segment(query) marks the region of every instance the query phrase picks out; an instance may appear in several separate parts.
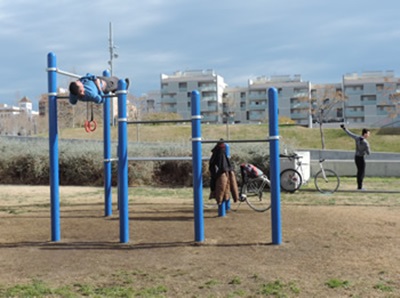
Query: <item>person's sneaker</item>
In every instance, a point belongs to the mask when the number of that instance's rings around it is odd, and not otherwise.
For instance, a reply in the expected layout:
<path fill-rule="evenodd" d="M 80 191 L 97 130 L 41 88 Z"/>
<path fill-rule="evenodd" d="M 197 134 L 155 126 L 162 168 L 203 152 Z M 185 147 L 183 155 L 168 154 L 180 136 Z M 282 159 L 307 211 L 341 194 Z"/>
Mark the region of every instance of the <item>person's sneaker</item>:
<path fill-rule="evenodd" d="M 129 88 L 130 82 L 129 78 L 125 78 L 126 86 L 126 90 L 130 89 Z"/>

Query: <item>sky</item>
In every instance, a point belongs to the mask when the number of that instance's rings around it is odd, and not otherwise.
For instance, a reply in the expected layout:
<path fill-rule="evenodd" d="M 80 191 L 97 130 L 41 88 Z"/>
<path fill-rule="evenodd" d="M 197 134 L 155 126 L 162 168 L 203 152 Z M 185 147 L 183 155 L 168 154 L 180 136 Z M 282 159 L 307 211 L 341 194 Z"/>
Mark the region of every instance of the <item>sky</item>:
<path fill-rule="evenodd" d="M 0 102 L 16 106 L 22 97 L 27 96 L 34 104 L 35 110 L 41 94 L 47 93 L 47 56 L 51 51 L 56 55 L 58 69 L 81 75 L 88 73 L 99 75 L 110 66 L 109 28 L 112 23 L 113 40 L 118 58 L 113 59 L 113 74 L 122 78 L 129 77 L 131 82 L 129 93 L 138 96 L 160 88 L 160 74 L 173 74 L 177 71 L 213 69 L 230 87 L 247 86 L 248 80 L 263 76 L 300 74 L 303 80 L 315 83 L 329 83 L 340 82 L 344 74 L 371 71 L 394 71 L 396 76 L 400 78 L 400 60 L 397 56 L 400 49 L 400 1 L 396 0 L 235 0 L 98 0 L 94 1 L 72 0 L 39 1 L 29 0 L 0 0 Z M 71 78 L 58 75 L 58 86 L 67 88 Z"/>

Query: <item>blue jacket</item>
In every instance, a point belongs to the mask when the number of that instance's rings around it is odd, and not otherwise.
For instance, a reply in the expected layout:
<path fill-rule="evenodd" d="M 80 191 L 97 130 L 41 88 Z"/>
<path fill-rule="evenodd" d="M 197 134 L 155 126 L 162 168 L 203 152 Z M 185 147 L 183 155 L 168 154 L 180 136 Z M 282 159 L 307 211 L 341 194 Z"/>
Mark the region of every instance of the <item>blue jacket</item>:
<path fill-rule="evenodd" d="M 98 90 L 98 89 L 94 81 L 95 81 L 97 77 L 96 76 L 89 73 L 88 73 L 83 77 L 79 79 L 83 84 L 84 85 L 85 93 L 84 97 L 80 98 L 70 93 L 69 98 L 69 102 L 74 106 L 77 102 L 79 100 L 87 102 L 90 101 L 99 104 L 103 103 L 104 99 L 103 97 L 104 93 L 100 90 Z"/>

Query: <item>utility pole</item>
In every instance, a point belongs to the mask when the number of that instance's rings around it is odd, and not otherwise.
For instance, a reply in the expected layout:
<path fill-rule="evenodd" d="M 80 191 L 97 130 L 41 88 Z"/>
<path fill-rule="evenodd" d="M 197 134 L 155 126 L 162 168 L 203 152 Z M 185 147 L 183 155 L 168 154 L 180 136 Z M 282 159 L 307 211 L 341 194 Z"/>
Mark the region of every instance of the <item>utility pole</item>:
<path fill-rule="evenodd" d="M 114 58 L 118 58 L 118 54 L 115 52 L 116 46 L 114 46 L 113 39 L 112 24 L 110 21 L 109 26 L 109 45 L 110 59 L 108 62 L 108 63 L 110 66 L 110 75 L 113 76 L 113 60 Z M 116 125 L 115 124 L 114 110 L 114 106 L 115 98 L 113 97 L 110 98 L 111 104 L 111 116 L 112 126 Z"/>

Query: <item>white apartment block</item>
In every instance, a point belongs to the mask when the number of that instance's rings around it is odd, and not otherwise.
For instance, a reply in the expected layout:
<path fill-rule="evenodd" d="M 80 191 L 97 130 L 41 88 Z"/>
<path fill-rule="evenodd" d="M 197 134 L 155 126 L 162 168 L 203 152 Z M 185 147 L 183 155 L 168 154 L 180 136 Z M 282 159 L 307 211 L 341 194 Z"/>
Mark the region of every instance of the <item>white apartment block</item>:
<path fill-rule="evenodd" d="M 198 90 L 201 98 L 201 114 L 203 117 L 203 121 L 210 122 L 221 122 L 223 117 L 222 103 L 223 93 L 227 85 L 225 83 L 223 78 L 215 73 L 213 70 L 204 70 L 202 71 L 194 70 L 192 71 L 176 72 L 172 75 L 161 74 L 161 86 L 160 109 L 163 112 L 168 112 L 177 113 L 181 115 L 183 119 L 191 119 L 191 92 L 194 90 Z"/>
<path fill-rule="evenodd" d="M 388 71 L 384 72 L 366 72 L 359 75 L 355 73 L 343 75 L 343 90 L 347 98 L 344 104 L 344 111 L 345 121 L 349 123 L 362 124 L 366 126 L 372 127 L 399 126 L 400 120 L 399 114 L 400 112 L 399 104 L 400 94 L 400 79 L 396 78 L 393 71 Z"/>
<path fill-rule="evenodd" d="M 249 80 L 247 87 L 228 87 L 223 78 L 211 70 L 193 71 L 177 72 L 172 75 L 161 74 L 161 86 L 160 111 L 178 113 L 185 119 L 189 119 L 191 111 L 190 102 L 191 91 L 198 90 L 201 95 L 201 112 L 203 116 L 203 121 L 209 122 L 220 123 L 228 121 L 232 123 L 253 123 L 266 122 L 268 118 L 268 89 L 273 86 L 278 92 L 278 101 L 279 116 L 287 118 L 299 125 L 311 127 L 314 122 L 322 121 L 328 123 L 346 122 L 357 126 L 380 127 L 387 125 L 400 126 L 400 121 L 398 104 L 400 97 L 400 79 L 395 77 L 394 72 L 365 72 L 361 74 L 348 74 L 344 75 L 341 82 L 326 84 L 314 84 L 309 81 L 303 81 L 300 75 L 289 75 L 265 77 L 259 77 L 253 80 Z"/>

